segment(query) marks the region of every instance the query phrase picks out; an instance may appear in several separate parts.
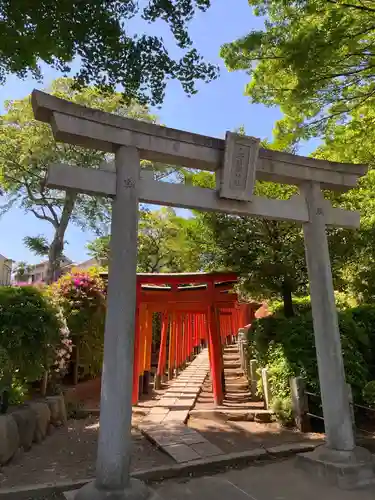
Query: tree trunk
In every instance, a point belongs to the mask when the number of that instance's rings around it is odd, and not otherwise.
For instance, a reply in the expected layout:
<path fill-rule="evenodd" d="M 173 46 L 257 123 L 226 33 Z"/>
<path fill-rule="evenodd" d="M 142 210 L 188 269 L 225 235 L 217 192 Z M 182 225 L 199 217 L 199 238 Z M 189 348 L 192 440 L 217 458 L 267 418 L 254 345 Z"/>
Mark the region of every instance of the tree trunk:
<path fill-rule="evenodd" d="M 64 236 L 72 214 L 77 197 L 77 193 L 73 192 L 67 192 L 60 220 L 59 225 L 55 227 L 55 232 L 54 237 L 49 249 L 48 258 L 48 266 L 47 270 L 46 283 L 50 284 L 57 279 L 57 274 L 59 269 L 64 246 Z"/>
<path fill-rule="evenodd" d="M 286 318 L 293 317 L 294 315 L 294 311 L 292 297 L 292 291 L 287 279 L 284 279 L 282 286 L 282 293 L 283 301 L 284 315 Z"/>
<path fill-rule="evenodd" d="M 78 339 L 75 343 L 75 358 L 73 370 L 73 384 L 74 386 L 78 385 L 79 379 L 79 352 Z"/>
<path fill-rule="evenodd" d="M 50 373 L 46 370 L 43 375 L 43 377 L 41 381 L 41 387 L 40 392 L 41 390 L 41 396 L 44 397 L 46 396 L 48 383 L 49 374 Z"/>

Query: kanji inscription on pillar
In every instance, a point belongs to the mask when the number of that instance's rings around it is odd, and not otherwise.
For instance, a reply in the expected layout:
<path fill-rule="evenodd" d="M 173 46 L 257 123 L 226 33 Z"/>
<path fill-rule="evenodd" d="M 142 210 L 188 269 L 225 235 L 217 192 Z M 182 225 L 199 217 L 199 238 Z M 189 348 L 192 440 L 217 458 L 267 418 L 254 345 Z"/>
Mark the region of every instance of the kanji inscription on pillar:
<path fill-rule="evenodd" d="M 245 201 L 251 201 L 255 182 L 256 172 L 256 165 L 258 157 L 260 139 L 244 136 L 235 133 L 227 132 L 225 142 L 225 149 L 224 162 L 221 173 L 220 192 L 220 197 Z"/>

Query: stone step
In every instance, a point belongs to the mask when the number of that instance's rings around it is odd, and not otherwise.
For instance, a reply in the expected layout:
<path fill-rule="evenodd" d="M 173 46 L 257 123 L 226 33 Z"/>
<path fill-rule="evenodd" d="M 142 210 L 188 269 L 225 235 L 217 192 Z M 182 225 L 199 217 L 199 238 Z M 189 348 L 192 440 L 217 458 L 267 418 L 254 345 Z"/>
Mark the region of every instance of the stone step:
<path fill-rule="evenodd" d="M 227 377 L 232 377 L 230 378 L 237 377 L 244 377 L 245 379 L 243 371 L 237 368 L 230 368 L 228 369 L 224 368 L 224 375 Z"/>
<path fill-rule="evenodd" d="M 246 378 L 245 378 L 239 374 L 233 373 L 225 373 L 225 380 L 229 382 L 236 383 L 234 382 L 244 383 L 248 383 Z"/>
<path fill-rule="evenodd" d="M 239 359 L 241 357 L 239 352 L 237 351 L 239 350 L 233 350 L 235 351 L 228 352 L 224 351 L 223 353 L 223 357 L 224 359 L 226 358 L 230 359 L 230 358 L 234 359 L 233 358 Z"/>
<path fill-rule="evenodd" d="M 231 358 L 233 359 L 225 359 L 223 360 L 224 366 L 229 366 L 233 364 L 234 365 L 241 366 L 241 362 L 240 359 L 236 358 Z"/>
<path fill-rule="evenodd" d="M 229 406 L 237 406 L 243 404 L 251 404 L 251 395 L 249 394 L 243 395 L 243 393 L 239 393 L 239 396 L 235 395 L 232 397 L 227 397 L 231 395 L 225 395 L 224 398 L 224 405 Z"/>
<path fill-rule="evenodd" d="M 243 383 L 237 381 L 237 382 L 232 384 L 228 381 L 231 379 L 227 380 L 226 379 L 225 384 L 226 392 L 234 393 L 241 392 L 247 392 L 249 389 L 249 385 L 247 382 L 243 382 Z"/>
<path fill-rule="evenodd" d="M 239 361 L 237 362 L 224 362 L 224 370 L 228 370 L 233 369 L 241 370 L 242 371 L 241 363 Z"/>
<path fill-rule="evenodd" d="M 239 350 L 237 345 L 232 345 L 234 346 L 228 346 L 224 348 L 224 354 L 230 354 L 235 353 L 239 354 Z"/>
<path fill-rule="evenodd" d="M 255 409 L 230 409 L 221 406 L 216 408 L 206 409 L 194 409 L 190 411 L 190 417 L 213 420 L 236 421 L 254 421 L 260 423 L 271 423 L 274 419 L 274 413 L 270 410 L 266 410 L 257 408 Z"/>

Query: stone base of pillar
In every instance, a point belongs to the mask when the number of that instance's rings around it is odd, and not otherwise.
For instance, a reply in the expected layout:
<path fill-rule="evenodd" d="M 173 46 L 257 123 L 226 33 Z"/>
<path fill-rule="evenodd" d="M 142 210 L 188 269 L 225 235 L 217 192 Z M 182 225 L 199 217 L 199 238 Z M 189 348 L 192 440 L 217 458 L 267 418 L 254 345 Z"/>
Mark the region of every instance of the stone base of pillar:
<path fill-rule="evenodd" d="M 371 453 L 366 448 L 357 447 L 352 451 L 339 451 L 330 449 L 324 445 L 316 448 L 313 452 L 303 453 L 298 455 L 296 461 L 296 466 L 313 475 L 319 479 L 323 479 L 328 483 L 347 490 L 359 488 L 375 483 L 374 464 Z"/>
<path fill-rule="evenodd" d="M 143 375 L 139 375 L 139 381 L 138 390 L 138 394 L 139 398 L 141 398 L 143 394 Z"/>
<path fill-rule="evenodd" d="M 162 376 L 157 374 L 155 375 L 154 384 L 154 389 L 157 390 L 161 389 L 162 385 Z"/>
<path fill-rule="evenodd" d="M 68 500 L 146 500 L 150 498 L 151 492 L 147 486 L 139 480 L 131 479 L 128 487 L 121 491 L 117 490 L 113 491 L 101 489 L 97 487 L 95 482 L 89 483 L 79 490 L 69 492 L 65 493 L 65 498 Z"/>
<path fill-rule="evenodd" d="M 143 375 L 143 394 L 144 394 L 148 395 L 150 392 L 150 376 L 151 376 L 149 371 L 145 371 Z"/>

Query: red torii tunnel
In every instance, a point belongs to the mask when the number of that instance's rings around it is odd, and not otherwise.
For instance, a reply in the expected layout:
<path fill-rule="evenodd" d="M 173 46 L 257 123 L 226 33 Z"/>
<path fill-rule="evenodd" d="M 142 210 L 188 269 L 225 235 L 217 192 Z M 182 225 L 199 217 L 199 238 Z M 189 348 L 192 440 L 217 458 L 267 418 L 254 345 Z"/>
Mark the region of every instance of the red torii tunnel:
<path fill-rule="evenodd" d="M 237 335 L 239 328 L 250 324 L 260 304 L 239 302 L 237 294 L 232 290 L 237 280 L 237 274 L 229 272 L 211 273 L 137 274 L 137 296 L 132 399 L 133 404 L 137 404 L 141 394 L 147 391 L 151 370 L 153 349 L 153 322 L 155 313 L 159 313 L 161 324 L 160 341 L 154 387 L 159 388 L 165 376 L 170 379 L 180 371 L 200 350 L 202 346 L 208 346 L 214 399 L 216 404 L 222 404 L 224 393 L 224 374 L 222 352 L 222 347 L 227 341 L 228 336 Z"/>

